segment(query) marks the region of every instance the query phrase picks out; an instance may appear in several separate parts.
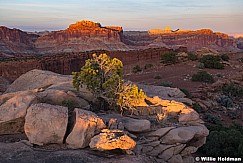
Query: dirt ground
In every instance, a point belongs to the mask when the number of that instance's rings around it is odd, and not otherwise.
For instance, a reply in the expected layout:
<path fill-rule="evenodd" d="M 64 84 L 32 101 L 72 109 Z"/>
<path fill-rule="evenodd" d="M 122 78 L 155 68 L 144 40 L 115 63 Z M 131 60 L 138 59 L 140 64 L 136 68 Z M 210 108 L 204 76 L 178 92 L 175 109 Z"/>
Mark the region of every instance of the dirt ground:
<path fill-rule="evenodd" d="M 233 54 L 229 54 L 230 60 L 224 64 L 225 68 L 221 70 L 217 69 L 199 69 L 197 65 L 200 63 L 197 61 L 187 61 L 174 64 L 170 65 L 163 65 L 159 60 L 151 61 L 147 61 L 141 62 L 131 65 L 125 66 L 125 79 L 130 80 L 134 82 L 142 83 L 152 85 L 163 85 L 168 82 L 172 87 L 175 87 L 188 90 L 192 95 L 192 99 L 195 97 L 203 99 L 207 99 L 207 97 L 204 97 L 206 93 L 211 91 L 212 84 L 205 83 L 199 82 L 191 82 L 191 76 L 199 71 L 206 71 L 211 74 L 214 78 L 216 83 L 218 81 L 233 80 L 238 77 L 238 82 L 243 85 L 243 63 L 238 60 L 243 57 L 243 53 L 235 53 Z M 207 110 L 212 114 L 220 118 L 225 125 L 229 125 L 233 122 L 235 122 L 243 124 L 243 106 L 237 114 L 242 115 L 237 119 L 233 120 L 226 115 L 220 110 Z M 142 71 L 138 73 L 132 73 L 132 68 L 138 64 L 142 69 Z M 145 64 L 152 64 L 153 67 L 145 70 L 144 68 Z"/>

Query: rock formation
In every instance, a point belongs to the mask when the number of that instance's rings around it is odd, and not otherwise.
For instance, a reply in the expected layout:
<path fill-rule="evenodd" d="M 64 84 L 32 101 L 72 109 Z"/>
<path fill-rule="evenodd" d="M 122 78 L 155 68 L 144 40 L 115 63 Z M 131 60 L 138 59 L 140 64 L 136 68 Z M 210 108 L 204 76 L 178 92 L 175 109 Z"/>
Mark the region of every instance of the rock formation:
<path fill-rule="evenodd" d="M 121 116 L 120 114 L 106 114 L 102 113 L 96 114 L 90 111 L 89 102 L 93 99 L 89 92 L 85 87 L 78 91 L 74 89 L 71 83 L 72 79 L 68 76 L 37 70 L 33 70 L 18 78 L 9 88 L 10 93 L 6 93 L 0 96 L 0 136 L 3 134 L 14 134 L 24 131 L 29 141 L 27 144 L 36 144 L 41 146 L 51 144 L 66 144 L 67 147 L 76 149 L 88 147 L 100 151 L 117 149 L 124 150 L 129 154 L 134 154 L 138 156 L 145 155 L 149 158 L 152 157 L 158 162 L 183 162 L 187 163 L 194 162 L 191 154 L 196 152 L 205 142 L 209 131 L 204 125 L 197 112 L 184 104 L 177 101 L 164 100 L 157 96 L 152 96 L 142 100 L 141 103 L 136 106 L 137 110 L 132 117 Z M 176 89 L 166 90 L 170 94 L 174 96 L 174 100 L 183 96 L 182 92 Z M 156 88 L 158 95 L 162 96 L 161 88 Z M 72 103 L 66 106 L 65 99 Z M 148 94 L 153 95 L 152 90 L 147 90 Z M 45 79 L 46 83 L 39 78 Z M 156 121 L 160 123 L 150 123 Z M 24 80 L 29 77 L 28 81 Z M 70 105 L 75 103 L 77 105 Z"/>
<path fill-rule="evenodd" d="M 0 58 L 3 57 L 7 57 L 22 56 L 31 55 L 36 52 L 35 50 L 34 43 L 39 36 L 34 34 L 29 34 L 18 29 L 12 29 L 2 26 L 0 26 Z"/>
<path fill-rule="evenodd" d="M 226 34 L 215 32 L 211 30 L 207 29 L 198 30 L 194 31 L 186 30 L 180 30 L 173 32 L 169 30 L 166 30 L 154 29 L 147 32 L 124 32 L 124 37 L 123 39 L 125 43 L 134 45 L 135 46 L 144 46 L 157 47 L 162 45 L 162 43 L 167 47 L 174 48 L 179 46 L 183 46 L 188 48 L 189 51 L 194 51 L 203 47 L 206 47 L 214 49 L 220 51 L 233 51 L 237 49 L 236 45 L 233 39 L 232 39 Z"/>
<path fill-rule="evenodd" d="M 233 51 L 237 50 L 237 46 L 234 40 L 227 35 L 222 33 L 218 33 L 208 29 L 196 30 L 197 31 L 183 30 L 179 30 L 173 31 L 170 27 L 166 27 L 164 30 L 156 29 L 145 31 L 133 31 L 123 32 L 122 27 L 112 26 L 103 26 L 99 23 L 88 21 L 81 21 L 70 25 L 67 29 L 58 31 L 37 33 L 29 33 L 16 29 L 12 29 L 1 26 L 0 29 L 0 57 L 24 56 L 28 55 L 32 56 L 41 54 L 46 55 L 52 55 L 58 53 L 76 52 L 96 50 L 106 50 L 113 51 L 120 50 L 124 51 L 138 49 L 144 49 L 160 47 L 177 48 L 181 46 L 186 47 L 191 51 L 194 51 L 203 47 L 207 47 L 213 49 L 221 51 Z M 238 44 L 238 48 L 241 48 L 241 44 Z"/>
<path fill-rule="evenodd" d="M 93 50 L 98 50 L 102 49 L 107 50 L 127 50 L 130 48 L 121 42 L 121 36 L 123 31 L 121 27 L 102 27 L 101 24 L 88 21 L 81 21 L 71 25 L 65 30 L 60 31 L 56 31 L 38 38 L 35 44 L 37 48 L 40 53 L 71 52 L 75 52 Z"/>

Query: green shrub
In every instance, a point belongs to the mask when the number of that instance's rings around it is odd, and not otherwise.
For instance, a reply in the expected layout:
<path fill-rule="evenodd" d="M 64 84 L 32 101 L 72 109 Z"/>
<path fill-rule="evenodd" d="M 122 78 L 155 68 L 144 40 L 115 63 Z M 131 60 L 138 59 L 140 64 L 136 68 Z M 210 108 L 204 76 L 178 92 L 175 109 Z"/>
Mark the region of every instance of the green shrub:
<path fill-rule="evenodd" d="M 119 88 L 118 87 L 117 97 L 117 101 L 116 103 L 119 107 L 121 112 L 125 111 L 123 110 L 128 110 L 133 112 L 134 108 L 135 110 L 134 106 L 136 106 L 140 101 L 145 99 L 146 96 L 144 92 L 135 85 L 129 82 L 127 82 L 122 84 L 121 84 Z"/>
<path fill-rule="evenodd" d="M 206 122 L 213 124 L 220 124 L 220 119 L 216 116 L 213 115 L 209 113 L 205 113 L 203 116 L 203 118 L 204 118 Z"/>
<path fill-rule="evenodd" d="M 73 73 L 73 83 L 74 87 L 78 90 L 82 84 L 87 85 L 87 87 L 95 96 L 100 102 L 100 109 L 106 110 L 106 103 L 113 108 L 119 106 L 120 110 L 129 109 L 133 109 L 136 102 L 145 98 L 145 93 L 135 85 L 130 83 L 126 82 L 121 78 L 123 73 L 123 65 L 121 61 L 115 58 L 111 59 L 110 57 L 105 54 L 101 54 L 97 57 L 94 53 L 93 59 L 88 59 L 83 67 L 82 67 L 80 72 Z"/>
<path fill-rule="evenodd" d="M 222 54 L 221 57 L 222 60 L 225 61 L 229 61 L 230 58 L 229 57 L 227 54 Z"/>
<path fill-rule="evenodd" d="M 192 109 L 193 108 L 196 112 L 200 113 L 203 113 L 204 111 L 202 107 L 197 103 L 193 103 Z"/>
<path fill-rule="evenodd" d="M 224 65 L 220 62 L 221 58 L 218 56 L 208 55 L 203 56 L 202 59 L 201 57 L 199 61 L 204 64 L 205 68 L 218 69 L 223 69 L 224 67 Z"/>
<path fill-rule="evenodd" d="M 238 124 L 239 125 L 235 124 L 228 127 L 224 127 L 220 125 L 211 125 L 207 126 L 210 131 L 210 133 L 208 137 L 207 138 L 206 144 L 199 149 L 199 151 L 208 156 L 217 157 L 227 156 L 228 157 L 239 157 L 243 158 L 243 126 Z"/>
<path fill-rule="evenodd" d="M 214 77 L 213 79 L 212 75 L 209 74 L 205 71 L 201 71 L 193 75 L 191 80 L 196 82 L 200 82 L 213 83 L 214 81 Z"/>
<path fill-rule="evenodd" d="M 142 71 L 141 67 L 139 65 L 135 65 L 137 66 L 133 67 L 132 71 L 133 73 L 137 73 Z"/>
<path fill-rule="evenodd" d="M 191 98 L 192 96 L 190 92 L 186 89 L 182 88 L 179 89 L 186 95 L 186 98 Z"/>
<path fill-rule="evenodd" d="M 161 55 L 161 63 L 168 64 L 174 64 L 178 62 L 178 60 L 177 53 L 173 52 L 167 52 Z"/>
<path fill-rule="evenodd" d="M 227 108 L 232 107 L 233 107 L 233 102 L 231 98 L 227 96 L 224 95 L 222 96 L 218 99 L 218 103 L 219 103 L 223 106 Z"/>
<path fill-rule="evenodd" d="M 196 56 L 194 53 L 188 53 L 187 59 L 188 58 L 190 60 L 194 61 L 198 60 L 197 54 Z"/>
<path fill-rule="evenodd" d="M 161 76 L 159 75 L 157 75 L 153 78 L 156 79 L 161 79 Z"/>
<path fill-rule="evenodd" d="M 230 97 L 243 97 L 243 87 L 239 85 L 232 83 L 228 84 L 224 84 L 222 88 L 223 93 L 226 95 Z"/>
<path fill-rule="evenodd" d="M 153 64 L 145 64 L 144 69 L 149 69 L 153 67 Z"/>

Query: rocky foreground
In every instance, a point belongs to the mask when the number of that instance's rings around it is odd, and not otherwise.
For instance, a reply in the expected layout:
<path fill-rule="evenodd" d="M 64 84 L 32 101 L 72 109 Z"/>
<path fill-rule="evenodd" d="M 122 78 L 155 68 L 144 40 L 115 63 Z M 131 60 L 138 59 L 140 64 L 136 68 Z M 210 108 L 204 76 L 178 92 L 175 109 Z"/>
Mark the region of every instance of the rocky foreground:
<path fill-rule="evenodd" d="M 149 96 L 137 106 L 137 110 L 131 115 L 121 115 L 112 111 L 108 112 L 93 110 L 93 105 L 96 101 L 92 93 L 84 87 L 79 91 L 75 90 L 72 85 L 72 80 L 71 76 L 61 75 L 46 71 L 36 70 L 32 70 L 21 76 L 11 84 L 0 98 L 0 160 L 6 162 L 98 162 L 176 162 L 187 163 L 194 162 L 192 155 L 206 142 L 206 138 L 209 132 L 200 118 L 198 113 L 178 100 L 190 102 L 190 100 L 185 98 L 185 95 L 177 89 L 140 85 Z M 21 135 L 23 133 L 20 138 L 12 140 L 11 138 Z"/>

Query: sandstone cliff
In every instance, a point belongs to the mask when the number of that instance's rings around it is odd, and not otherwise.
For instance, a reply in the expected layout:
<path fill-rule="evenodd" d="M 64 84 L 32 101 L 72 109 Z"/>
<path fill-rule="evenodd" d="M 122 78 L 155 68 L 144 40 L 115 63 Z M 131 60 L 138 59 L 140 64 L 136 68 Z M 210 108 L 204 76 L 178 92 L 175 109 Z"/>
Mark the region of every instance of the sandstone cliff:
<path fill-rule="evenodd" d="M 226 34 L 216 32 L 216 33 L 211 30 L 207 29 L 197 30 L 196 31 L 184 30 L 171 31 L 165 30 L 153 29 L 153 30 L 141 32 L 124 32 L 124 37 L 123 39 L 126 44 L 131 44 L 135 46 L 145 46 L 154 47 L 163 46 L 167 47 L 172 48 L 180 46 L 184 46 L 188 48 L 189 51 L 194 51 L 203 47 L 206 47 L 214 49 L 220 51 L 233 51 L 236 49 L 236 45 L 234 41 Z"/>
<path fill-rule="evenodd" d="M 33 45 L 34 41 L 38 38 L 38 35 L 31 34 L 27 34 L 27 33 L 17 29 L 12 29 L 2 26 L 0 26 L 0 57 L 5 57 L 20 56 L 24 56 L 32 54 L 35 52 L 34 43 Z"/>
<path fill-rule="evenodd" d="M 116 27 L 110 26 L 106 27 L 102 27 L 101 24 L 88 21 L 82 21 L 80 22 L 76 22 L 75 24 L 71 24 L 66 30 L 56 31 L 38 38 L 35 44 L 38 51 L 42 53 L 63 52 L 75 52 L 91 50 L 98 50 L 102 49 L 107 50 L 127 50 L 130 48 L 121 42 L 121 36 L 123 31 L 121 27 Z"/>

